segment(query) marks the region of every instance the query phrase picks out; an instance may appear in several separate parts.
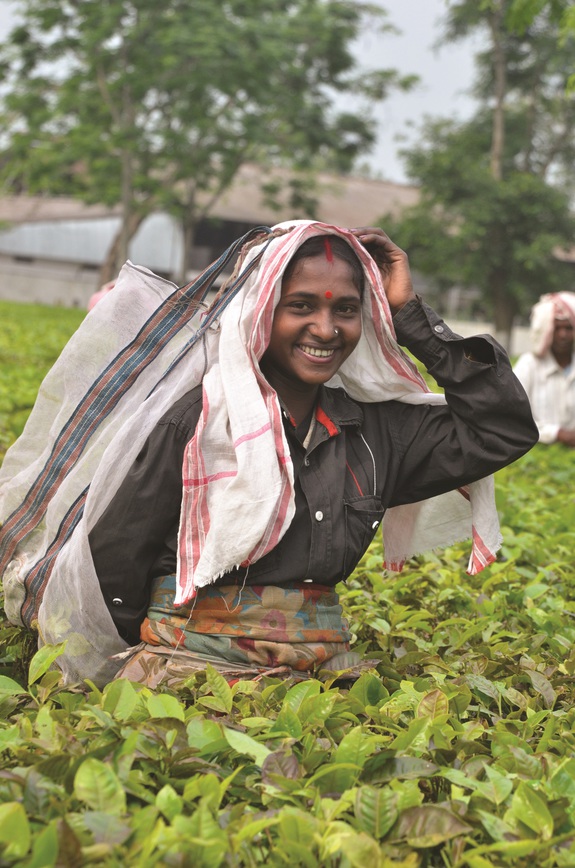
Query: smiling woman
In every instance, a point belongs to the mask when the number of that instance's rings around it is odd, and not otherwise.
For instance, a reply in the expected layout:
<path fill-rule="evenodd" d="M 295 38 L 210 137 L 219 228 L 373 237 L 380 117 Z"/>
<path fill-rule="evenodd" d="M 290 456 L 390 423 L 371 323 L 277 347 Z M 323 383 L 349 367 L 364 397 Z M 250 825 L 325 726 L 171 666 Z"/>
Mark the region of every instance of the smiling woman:
<path fill-rule="evenodd" d="M 380 228 L 349 229 L 297 220 L 242 238 L 193 284 L 179 289 L 128 263 L 112 292 L 90 313 L 46 381 L 22 439 L 9 452 L 0 477 L 1 560 L 9 618 L 38 629 L 43 642 L 69 641 L 59 661 L 69 680 L 88 677 L 100 684 L 119 673 L 152 686 L 176 682 L 209 662 L 230 678 L 277 672 L 300 678 L 328 670 L 353 675 L 371 663 L 353 653 L 334 585 L 349 576 L 383 522 L 386 562 L 396 570 L 411 554 L 473 535 L 470 571 L 475 573 L 493 559 L 500 540 L 489 474 L 525 453 L 538 438 L 527 401 L 502 348 L 489 337 L 460 338 L 413 293 L 407 257 Z M 234 274 L 207 311 L 198 302 L 239 247 L 240 253 Z M 400 343 L 418 357 L 445 390 L 445 395 L 431 394 Z M 77 373 L 91 370 L 89 386 Z M 109 349 L 116 334 L 123 342 Z"/>

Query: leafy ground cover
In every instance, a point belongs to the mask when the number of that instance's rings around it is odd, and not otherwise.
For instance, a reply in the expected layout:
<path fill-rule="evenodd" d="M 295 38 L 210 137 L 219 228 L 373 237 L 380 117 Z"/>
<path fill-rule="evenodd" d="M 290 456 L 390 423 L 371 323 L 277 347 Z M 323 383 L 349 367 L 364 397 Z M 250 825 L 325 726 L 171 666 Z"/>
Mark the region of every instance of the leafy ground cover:
<path fill-rule="evenodd" d="M 230 686 L 214 669 L 190 678 L 179 691 L 154 691 L 120 680 L 100 690 L 91 685 L 64 686 L 51 666 L 60 650 L 50 645 L 35 654 L 25 632 L 0 621 L 0 864 L 31 866 L 280 866 L 384 868 L 575 866 L 574 552 L 575 546 L 575 455 L 558 447 L 539 447 L 497 476 L 497 491 L 505 541 L 500 560 L 475 578 L 464 574 L 468 544 L 418 558 L 399 576 L 382 571 L 381 545 L 375 542 L 341 593 L 357 644 L 379 663 L 350 688 L 332 682 L 240 681 Z M 0 351 L 12 385 L 2 396 L 1 429 L 5 444 L 18 433 L 42 375 L 81 316 L 76 312 L 0 305 L 4 326 Z"/>
<path fill-rule="evenodd" d="M 85 316 L 85 312 L 79 310 L 0 301 L 0 381 L 0 461 L 10 444 L 20 434 L 34 402 L 38 388 L 45 374 L 57 358 L 63 346 Z"/>

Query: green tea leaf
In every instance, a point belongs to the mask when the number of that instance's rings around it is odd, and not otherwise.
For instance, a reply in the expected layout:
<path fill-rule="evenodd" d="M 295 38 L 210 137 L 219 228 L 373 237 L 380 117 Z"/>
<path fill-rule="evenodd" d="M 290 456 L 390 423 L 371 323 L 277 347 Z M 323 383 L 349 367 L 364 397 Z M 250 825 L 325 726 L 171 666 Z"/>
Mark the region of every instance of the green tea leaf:
<path fill-rule="evenodd" d="M 554 823 L 552 816 L 543 797 L 538 793 L 527 783 L 522 781 L 515 792 L 512 799 L 512 812 L 518 820 L 546 840 L 552 836 Z"/>
<path fill-rule="evenodd" d="M 419 807 L 410 808 L 402 812 L 392 833 L 394 840 L 405 838 L 410 846 L 419 849 L 434 847 L 457 836 L 468 834 L 472 831 L 470 826 L 447 808 L 434 805 L 424 805 Z"/>
<path fill-rule="evenodd" d="M 16 726 L 13 726 L 8 729 L 0 730 L 0 751 L 2 751 L 9 747 L 21 744 L 23 740 Z"/>
<path fill-rule="evenodd" d="M 223 730 L 225 737 L 232 748 L 240 754 L 246 754 L 252 757 L 256 764 L 261 767 L 266 759 L 272 752 L 264 745 L 256 741 L 246 734 L 224 726 Z"/>
<path fill-rule="evenodd" d="M 352 763 L 359 767 L 363 766 L 368 755 L 373 751 L 376 740 L 358 726 L 350 730 L 342 739 L 335 753 L 334 760 L 338 763 Z"/>
<path fill-rule="evenodd" d="M 81 764 L 74 778 L 74 793 L 79 800 L 85 802 L 91 809 L 112 814 L 123 814 L 126 810 L 126 799 L 124 789 L 112 769 L 98 759 L 89 757 Z"/>
<path fill-rule="evenodd" d="M 191 719 L 188 723 L 186 729 L 189 747 L 198 749 L 200 755 L 206 755 L 206 753 L 215 753 L 226 748 L 228 743 L 223 732 L 222 726 L 214 721 L 203 718 L 198 716 Z"/>
<path fill-rule="evenodd" d="M 22 687 L 15 681 L 13 679 L 3 675 L 0 675 L 0 699 L 4 696 L 15 696 L 27 693 L 26 689 Z"/>
<path fill-rule="evenodd" d="M 424 717 L 432 719 L 443 715 L 447 716 L 449 712 L 449 701 L 446 695 L 440 689 L 436 689 L 426 694 L 421 700 L 417 708 L 416 713 L 418 717 Z"/>
<path fill-rule="evenodd" d="M 31 685 L 44 675 L 56 660 L 64 651 L 67 643 L 65 642 L 54 645 L 46 644 L 39 649 L 31 660 L 29 669 L 28 684 Z"/>
<path fill-rule="evenodd" d="M 51 866 L 56 866 L 59 851 L 58 832 L 56 824 L 53 820 L 50 824 L 40 831 L 33 842 L 32 850 L 32 854 L 29 860 L 26 864 L 26 868 L 51 868 Z"/>
<path fill-rule="evenodd" d="M 241 827 L 240 831 L 234 834 L 234 844 L 237 846 L 244 841 L 252 841 L 260 832 L 270 829 L 279 822 L 279 817 L 272 818 L 266 815 L 266 817 L 250 821 Z"/>
<path fill-rule="evenodd" d="M 17 802 L 8 802 L 0 805 L 0 844 L 5 859 L 21 859 L 28 853 L 31 842 L 31 831 L 25 811 L 22 805 Z"/>
<path fill-rule="evenodd" d="M 561 762 L 559 766 L 554 770 L 550 781 L 554 794 L 558 797 L 569 797 L 572 806 L 575 804 L 575 759 L 570 757 Z"/>
<path fill-rule="evenodd" d="M 319 681 L 310 680 L 298 683 L 289 689 L 284 699 L 282 709 L 288 707 L 293 713 L 297 714 L 302 704 L 306 698 L 319 695 L 321 689 L 321 685 Z"/>
<path fill-rule="evenodd" d="M 494 814 L 481 810 L 476 810 L 475 814 L 480 820 L 490 837 L 495 841 L 509 841 L 516 837 L 514 830 L 505 822 Z"/>
<path fill-rule="evenodd" d="M 405 751 L 415 743 L 428 726 L 428 722 L 426 718 L 422 717 L 418 717 L 410 721 L 407 730 L 398 734 L 389 745 L 390 749 L 402 752 Z"/>
<path fill-rule="evenodd" d="M 151 718 L 161 719 L 166 718 L 174 718 L 183 722 L 185 720 L 184 709 L 182 705 L 177 698 L 168 694 L 154 694 L 147 698 L 146 704 Z"/>
<path fill-rule="evenodd" d="M 485 768 L 485 772 L 487 780 L 480 782 L 480 786 L 479 791 L 483 797 L 488 799 L 498 805 L 503 804 L 511 793 L 513 789 L 513 781 L 507 776 L 502 774 L 488 764 Z"/>
<path fill-rule="evenodd" d="M 386 835 L 398 818 L 398 797 L 396 793 L 388 789 L 363 786 L 357 790 L 355 805 L 355 814 L 363 830 L 376 839 L 381 839 Z"/>
<path fill-rule="evenodd" d="M 325 693 L 317 695 L 310 695 L 303 701 L 299 710 L 299 716 L 302 723 L 312 726 L 323 723 L 330 714 L 337 699 L 336 693 Z"/>
<path fill-rule="evenodd" d="M 426 760 L 415 757 L 390 757 L 386 755 L 377 755 L 367 760 L 361 778 L 365 783 L 384 783 L 395 779 L 404 780 L 411 780 L 433 776 L 439 771 L 439 766 Z"/>
<path fill-rule="evenodd" d="M 202 801 L 194 814 L 190 817 L 179 815 L 174 819 L 173 828 L 181 835 L 182 841 L 186 841 L 186 849 L 189 853 L 191 866 L 205 868 L 217 868 L 224 860 L 228 845 L 226 832 L 221 828 L 206 803 Z"/>
<path fill-rule="evenodd" d="M 105 687 L 104 694 L 103 708 L 116 719 L 122 721 L 128 721 L 131 717 L 134 710 L 139 703 L 138 695 L 133 685 L 128 681 L 124 679 L 119 679 L 111 682 Z"/>
<path fill-rule="evenodd" d="M 372 673 L 363 673 L 360 677 L 350 688 L 349 695 L 360 701 L 361 704 L 364 709 L 369 706 L 378 706 L 382 700 L 388 697 L 389 693 L 384 686 L 380 678 Z"/>
<path fill-rule="evenodd" d="M 312 776 L 308 782 L 309 786 L 316 785 L 322 794 L 338 795 L 344 792 L 355 784 L 361 770 L 357 765 L 350 763 L 337 763 L 333 762 L 328 765 L 324 765 Z"/>
<path fill-rule="evenodd" d="M 344 856 L 346 861 L 354 868 L 366 868 L 366 866 L 377 866 L 380 862 L 381 855 L 379 845 L 363 831 L 357 832 L 349 827 L 342 823 L 331 823 L 329 833 L 323 843 L 323 853 L 328 858 L 340 853 Z M 327 864 L 323 860 L 320 864 Z"/>
<path fill-rule="evenodd" d="M 292 842 L 301 844 L 308 847 L 312 844 L 318 826 L 318 822 L 312 815 L 299 809 L 290 806 L 282 808 L 279 815 L 279 821 L 280 833 L 283 838 L 288 844 Z"/>
<path fill-rule="evenodd" d="M 284 704 L 281 709 L 275 721 L 269 731 L 270 734 L 283 733 L 295 739 L 301 738 L 303 731 L 302 725 L 299 718 L 289 705 Z"/>
<path fill-rule="evenodd" d="M 183 804 L 183 800 L 169 784 L 165 784 L 156 796 L 156 806 L 167 819 L 171 822 L 176 816 L 182 812 Z"/>
<path fill-rule="evenodd" d="M 230 712 L 233 705 L 233 691 L 224 677 L 213 667 L 208 664 L 206 667 L 206 683 L 210 688 L 215 698 L 220 702 L 222 709 L 226 712 Z"/>

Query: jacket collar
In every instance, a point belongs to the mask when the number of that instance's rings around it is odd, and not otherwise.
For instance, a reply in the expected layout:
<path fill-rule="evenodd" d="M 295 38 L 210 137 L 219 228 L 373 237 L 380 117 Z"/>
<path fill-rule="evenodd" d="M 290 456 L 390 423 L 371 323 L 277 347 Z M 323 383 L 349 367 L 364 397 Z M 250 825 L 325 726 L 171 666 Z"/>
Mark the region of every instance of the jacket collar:
<path fill-rule="evenodd" d="M 342 388 L 329 388 L 322 385 L 319 391 L 315 414 L 315 427 L 308 448 L 309 452 L 319 444 L 339 434 L 342 428 L 347 426 L 359 428 L 363 421 L 363 412 L 360 406 L 348 396 Z M 294 431 L 296 426 L 287 409 L 281 405 L 285 423 Z"/>
<path fill-rule="evenodd" d="M 363 412 L 359 404 L 352 400 L 342 388 L 330 388 L 322 385 L 319 392 L 316 412 L 318 420 L 328 431 L 332 435 L 339 432 L 343 426 L 354 426 L 359 427 L 363 421 Z M 336 428 L 337 432 L 330 430 L 332 426 Z"/>

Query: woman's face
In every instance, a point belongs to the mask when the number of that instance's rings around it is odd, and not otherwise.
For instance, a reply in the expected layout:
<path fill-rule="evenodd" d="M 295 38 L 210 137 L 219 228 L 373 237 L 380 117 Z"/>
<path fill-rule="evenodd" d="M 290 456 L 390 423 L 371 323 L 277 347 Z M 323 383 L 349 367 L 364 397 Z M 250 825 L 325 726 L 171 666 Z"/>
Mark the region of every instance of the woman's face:
<path fill-rule="evenodd" d="M 271 384 L 277 389 L 278 382 L 300 387 L 304 385 L 317 387 L 331 379 L 359 342 L 362 330 L 361 299 L 359 291 L 353 281 L 351 266 L 342 259 L 333 256 L 330 261 L 323 255 L 302 259 L 282 287 L 281 298 L 275 310 L 270 342 L 262 360 L 262 368 Z"/>

